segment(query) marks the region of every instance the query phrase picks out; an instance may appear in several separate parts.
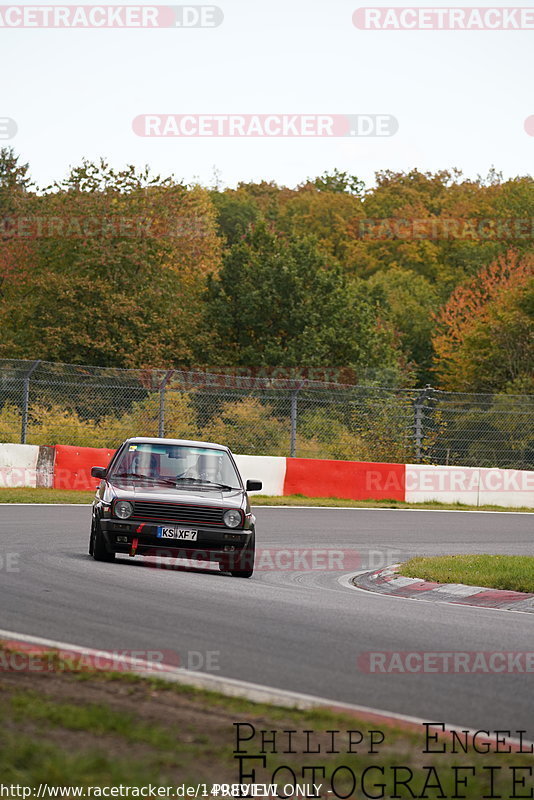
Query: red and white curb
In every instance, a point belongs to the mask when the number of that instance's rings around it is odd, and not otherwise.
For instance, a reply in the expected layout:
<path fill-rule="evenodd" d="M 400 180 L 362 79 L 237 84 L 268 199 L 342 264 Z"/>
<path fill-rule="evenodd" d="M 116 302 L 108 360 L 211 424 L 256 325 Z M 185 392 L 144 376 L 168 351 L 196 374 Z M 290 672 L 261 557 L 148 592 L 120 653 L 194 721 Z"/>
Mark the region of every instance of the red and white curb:
<path fill-rule="evenodd" d="M 353 578 L 352 582 L 357 588 L 373 592 L 402 598 L 422 600 L 429 602 L 445 602 L 458 605 L 468 605 L 503 610 L 509 610 L 534 613 L 534 594 L 461 584 L 444 584 L 403 576 L 398 573 L 400 565 L 396 564 L 376 571 L 361 574 Z"/>

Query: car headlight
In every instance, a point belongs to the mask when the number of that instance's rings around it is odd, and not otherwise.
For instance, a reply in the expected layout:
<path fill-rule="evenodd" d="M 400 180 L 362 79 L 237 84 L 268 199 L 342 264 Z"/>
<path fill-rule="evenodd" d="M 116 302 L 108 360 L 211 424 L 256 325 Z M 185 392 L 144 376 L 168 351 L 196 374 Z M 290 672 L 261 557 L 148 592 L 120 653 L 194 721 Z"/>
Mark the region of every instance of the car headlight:
<path fill-rule="evenodd" d="M 241 524 L 242 520 L 241 513 L 237 510 L 229 510 L 224 513 L 223 518 L 225 525 L 230 528 L 237 528 Z"/>
<path fill-rule="evenodd" d="M 134 508 L 132 503 L 128 501 L 121 501 L 116 502 L 114 509 L 114 514 L 121 519 L 126 519 L 132 516 Z"/>

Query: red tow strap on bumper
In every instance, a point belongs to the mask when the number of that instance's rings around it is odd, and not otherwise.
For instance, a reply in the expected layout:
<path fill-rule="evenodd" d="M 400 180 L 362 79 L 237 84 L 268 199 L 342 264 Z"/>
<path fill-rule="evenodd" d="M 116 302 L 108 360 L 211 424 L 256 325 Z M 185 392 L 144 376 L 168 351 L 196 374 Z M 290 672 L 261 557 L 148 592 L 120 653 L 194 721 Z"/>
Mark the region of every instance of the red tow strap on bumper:
<path fill-rule="evenodd" d="M 131 548 L 129 553 L 130 557 L 134 557 L 136 554 L 137 549 L 138 545 L 138 537 L 134 537 L 132 541 Z M 145 526 L 146 523 L 141 523 L 137 528 L 135 533 L 140 534 Z"/>

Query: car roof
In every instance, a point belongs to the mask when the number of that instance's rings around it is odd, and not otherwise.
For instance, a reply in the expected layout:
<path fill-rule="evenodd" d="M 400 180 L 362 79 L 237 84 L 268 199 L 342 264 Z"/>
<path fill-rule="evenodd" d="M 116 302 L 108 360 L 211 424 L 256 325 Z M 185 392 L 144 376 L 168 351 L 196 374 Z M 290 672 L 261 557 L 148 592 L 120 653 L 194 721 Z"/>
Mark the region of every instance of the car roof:
<path fill-rule="evenodd" d="M 132 437 L 126 440 L 126 442 L 131 443 L 167 444 L 186 446 L 203 447 L 207 447 L 224 451 L 230 451 L 227 446 L 215 443 L 200 441 L 153 437 Z"/>

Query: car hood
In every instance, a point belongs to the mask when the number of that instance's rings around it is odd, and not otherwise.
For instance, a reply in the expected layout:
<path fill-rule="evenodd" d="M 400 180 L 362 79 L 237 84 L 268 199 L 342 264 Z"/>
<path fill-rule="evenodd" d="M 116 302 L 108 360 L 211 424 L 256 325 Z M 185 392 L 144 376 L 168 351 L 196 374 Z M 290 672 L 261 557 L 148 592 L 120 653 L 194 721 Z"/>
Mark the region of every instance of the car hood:
<path fill-rule="evenodd" d="M 241 489 L 237 489 L 227 492 L 216 490 L 192 491 L 190 487 L 182 489 L 169 486 L 138 486 L 134 482 L 122 481 L 112 481 L 109 485 L 117 499 L 126 500 L 173 503 L 224 507 L 233 508 L 242 508 L 245 492 Z"/>

